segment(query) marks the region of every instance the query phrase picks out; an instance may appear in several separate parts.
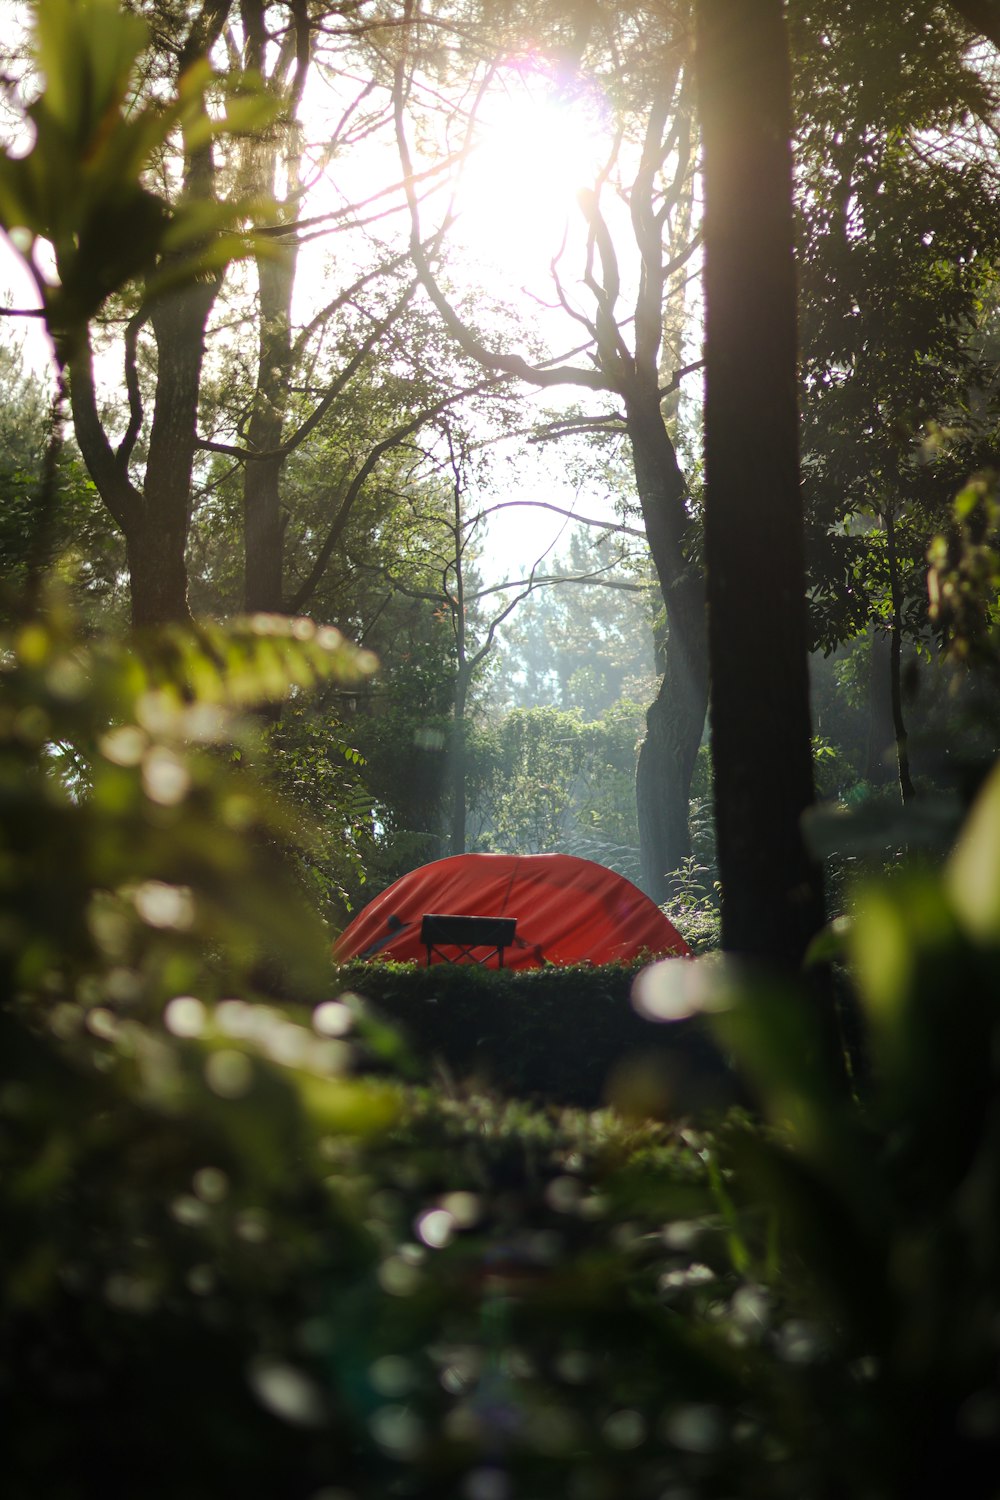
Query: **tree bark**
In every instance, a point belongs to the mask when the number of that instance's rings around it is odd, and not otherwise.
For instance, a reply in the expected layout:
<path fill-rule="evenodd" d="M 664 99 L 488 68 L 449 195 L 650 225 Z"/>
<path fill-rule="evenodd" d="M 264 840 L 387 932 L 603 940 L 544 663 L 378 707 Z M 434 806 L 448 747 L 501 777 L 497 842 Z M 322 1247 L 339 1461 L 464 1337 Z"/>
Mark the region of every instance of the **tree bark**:
<path fill-rule="evenodd" d="M 148 316 L 156 344 L 156 379 L 149 441 L 141 487 L 129 474 L 129 463 L 142 420 L 142 406 L 134 359 L 135 345 L 126 338 L 126 383 L 129 389 L 130 418 L 127 436 L 116 451 L 111 446 L 97 406 L 89 340 L 74 357 L 70 370 L 70 390 L 75 432 L 84 461 L 105 506 L 124 533 L 129 571 L 133 625 L 137 628 L 190 622 L 185 555 L 191 516 L 191 490 L 206 326 L 219 286 L 219 278 L 194 281 L 149 303 Z M 232 0 L 205 0 L 191 16 L 188 34 L 176 51 L 177 78 L 200 57 L 208 54 L 224 27 Z M 210 200 L 217 189 L 211 144 L 201 143 L 185 158 L 182 196 L 190 200 Z M 134 322 L 137 328 L 147 321 L 145 311 Z"/>
<path fill-rule="evenodd" d="M 206 325 L 219 285 L 215 282 L 194 284 L 153 303 L 151 321 L 157 345 L 157 370 L 153 414 L 146 465 L 140 523 L 126 537 L 131 575 L 133 623 L 137 626 L 190 621 L 185 553 L 191 518 L 191 489 Z"/>
<path fill-rule="evenodd" d="M 248 449 L 256 453 L 274 453 L 282 444 L 288 407 L 288 386 L 292 361 L 291 314 L 299 245 L 294 235 L 281 244 L 280 253 L 255 257 L 258 282 L 258 367 L 254 402 L 246 434 Z M 285 214 L 294 217 L 299 198 L 299 134 L 296 116 L 311 58 L 310 16 L 304 3 L 290 4 L 292 26 L 268 79 L 269 87 L 284 100 L 284 117 L 280 127 L 246 141 L 243 161 L 253 192 L 277 203 L 281 177 L 285 180 Z M 245 462 L 243 481 L 244 544 L 244 607 L 248 611 L 280 612 L 283 608 L 283 557 L 284 523 L 280 499 L 284 455 Z M 241 0 L 241 13 L 246 33 L 246 67 L 264 76 L 269 64 L 264 0 Z"/>
<path fill-rule="evenodd" d="M 706 401 L 705 410 L 706 546 L 712 745 L 724 948 L 794 970 L 824 918 L 821 874 L 805 850 L 799 820 L 813 799 L 802 510 L 799 481 L 796 387 L 796 295 L 793 256 L 791 128 L 788 49 L 781 0 L 698 0 L 697 47 L 705 193 Z"/>
<path fill-rule="evenodd" d="M 868 627 L 869 655 L 867 687 L 868 733 L 865 779 L 876 786 L 886 785 L 892 778 L 892 760 L 894 753 L 894 729 L 891 702 L 891 642 L 883 630 L 872 625 Z"/>
<path fill-rule="evenodd" d="M 902 635 L 902 589 L 900 579 L 894 515 L 890 508 L 884 517 L 892 610 L 892 619 L 890 641 L 890 695 L 898 781 L 902 801 L 905 805 L 915 794 L 910 769 L 907 733 L 903 713 L 901 679 Z"/>
<path fill-rule="evenodd" d="M 636 774 L 636 790 L 643 889 L 657 902 L 668 900 L 673 890 L 673 875 L 691 854 L 689 819 L 690 786 L 705 725 L 708 692 L 704 584 L 697 572 L 670 589 L 664 672 L 657 695 L 646 714 L 646 734 L 639 751 Z"/>
<path fill-rule="evenodd" d="M 655 373 L 653 378 L 635 382 L 626 392 L 626 417 L 638 492 L 650 549 L 664 601 L 668 624 L 664 656 L 664 673 L 656 699 L 647 711 L 647 733 L 641 747 L 635 776 L 643 890 L 659 903 L 670 898 L 673 874 L 690 854 L 689 809 L 690 785 L 705 723 L 708 694 L 707 639 L 703 578 L 698 567 L 684 556 L 691 526 L 686 504 L 687 485 L 662 417 Z"/>
<path fill-rule="evenodd" d="M 705 722 L 705 684 L 692 681 L 677 649 L 671 650 L 668 641 L 666 669 L 656 697 L 646 712 L 646 734 L 640 746 L 636 770 L 636 798 L 640 845 L 641 884 L 644 891 L 659 904 L 667 901 L 673 892 L 673 877 L 692 853 L 689 822 L 690 787 Z M 679 611 L 676 600 L 670 628 L 674 632 Z M 697 604 L 704 605 L 699 587 Z"/>
<path fill-rule="evenodd" d="M 279 258 L 258 258 L 260 320 L 258 374 L 254 405 L 247 431 L 248 448 L 258 452 L 270 452 L 280 447 L 286 417 L 288 372 L 291 356 L 291 302 L 295 268 L 295 251 L 290 248 Z M 280 486 L 284 457 L 274 457 L 245 463 L 243 496 L 245 565 L 244 605 L 248 612 L 262 611 L 277 612 L 283 608 L 283 533 Z"/>
<path fill-rule="evenodd" d="M 690 785 L 705 724 L 708 696 L 708 670 L 704 580 L 697 564 L 684 560 L 683 533 L 675 524 L 685 514 L 683 495 L 671 493 L 683 479 L 661 417 L 657 411 L 657 427 L 629 423 L 633 460 L 649 544 L 665 607 L 668 626 L 663 654 L 664 671 L 657 694 L 646 715 L 646 735 L 640 747 L 636 773 L 636 794 L 643 890 L 656 902 L 666 901 L 673 891 L 673 875 L 691 853 L 689 822 Z"/>
<path fill-rule="evenodd" d="M 449 850 L 451 855 L 464 854 L 466 850 L 467 828 L 466 761 L 466 716 L 468 684 L 465 671 L 460 667 L 456 678 L 455 693 L 448 771 L 450 794 L 449 825 Z"/>
<path fill-rule="evenodd" d="M 126 555 L 130 581 L 132 626 L 138 630 L 172 624 L 191 622 L 187 593 L 187 571 L 185 557 L 187 527 L 175 516 L 168 522 L 152 515 L 145 508 L 126 532 Z"/>
<path fill-rule="evenodd" d="M 89 342 L 76 355 L 70 369 L 70 389 L 75 433 L 85 462 L 103 502 L 125 535 L 133 627 L 142 628 L 191 621 L 187 592 L 186 548 L 191 516 L 191 488 L 205 328 L 218 286 L 214 283 L 197 283 L 155 301 L 150 313 L 158 353 L 153 414 L 142 488 L 130 479 L 126 454 L 112 450 L 97 407 Z"/>

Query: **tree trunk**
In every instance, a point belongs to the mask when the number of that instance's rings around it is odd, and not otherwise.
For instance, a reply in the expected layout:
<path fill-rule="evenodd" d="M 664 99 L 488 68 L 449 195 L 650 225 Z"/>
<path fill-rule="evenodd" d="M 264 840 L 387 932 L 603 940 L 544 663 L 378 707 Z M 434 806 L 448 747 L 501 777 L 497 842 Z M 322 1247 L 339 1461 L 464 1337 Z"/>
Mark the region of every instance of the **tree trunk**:
<path fill-rule="evenodd" d="M 112 449 L 97 406 L 90 341 L 85 341 L 70 368 L 70 387 L 75 433 L 85 462 L 103 502 L 125 535 L 133 625 L 138 628 L 190 622 L 185 555 L 191 516 L 191 490 L 205 329 L 218 284 L 199 282 L 156 300 L 149 311 L 157 348 L 157 368 L 151 428 L 142 488 L 131 480 L 125 455 Z"/>
<path fill-rule="evenodd" d="M 191 622 L 187 593 L 188 578 L 185 557 L 187 528 L 176 515 L 168 520 L 152 516 L 145 508 L 126 532 L 126 552 L 130 581 L 132 626 L 137 630 L 172 624 Z"/>
<path fill-rule="evenodd" d="M 643 891 L 659 903 L 671 895 L 671 876 L 690 854 L 689 803 L 691 781 L 704 727 L 707 702 L 707 646 L 703 580 L 696 564 L 686 561 L 685 550 L 691 525 L 686 506 L 686 483 L 661 413 L 655 381 L 644 390 L 631 390 L 626 396 L 626 416 L 638 491 L 651 553 L 664 600 L 668 622 L 663 676 L 657 697 L 647 712 L 647 733 L 640 748 L 636 777 L 636 793 Z"/>
<path fill-rule="evenodd" d="M 64 445 L 68 391 L 67 370 L 62 358 L 58 356 L 56 364 L 56 388 L 50 404 L 45 448 L 43 452 L 40 481 L 35 499 L 32 533 L 28 540 L 24 591 L 22 607 L 27 617 L 35 614 L 41 600 L 45 576 L 54 559 L 54 530 L 58 501 L 59 464 Z"/>
<path fill-rule="evenodd" d="M 895 742 L 891 700 L 891 645 L 888 634 L 871 624 L 868 628 L 869 654 L 867 692 L 868 718 L 868 740 L 866 758 L 865 779 L 877 786 L 883 786 L 892 779 L 891 763 L 895 752 Z"/>
<path fill-rule="evenodd" d="M 892 623 L 890 641 L 890 694 L 898 780 L 902 802 L 907 804 L 915 795 L 910 770 L 907 733 L 903 716 L 901 682 L 902 629 L 902 594 L 895 531 L 895 516 L 889 509 L 884 517 L 892 609 Z"/>
<path fill-rule="evenodd" d="M 254 405 L 247 431 L 248 448 L 267 453 L 281 444 L 287 405 L 287 384 L 290 359 L 290 317 L 295 268 L 294 251 L 290 249 L 279 258 L 258 258 L 260 318 L 258 377 Z M 283 606 L 283 528 L 280 500 L 280 480 L 285 461 L 281 458 L 247 461 L 244 476 L 245 609 L 253 611 L 279 612 Z"/>
<path fill-rule="evenodd" d="M 259 453 L 271 452 L 281 446 L 288 406 L 288 386 L 292 361 L 291 310 L 299 243 L 293 234 L 282 244 L 279 253 L 256 256 L 259 306 L 258 363 L 254 402 L 246 435 L 249 450 Z M 286 83 L 283 58 L 274 63 L 268 85 L 283 101 L 285 116 L 281 125 L 244 142 L 243 165 L 252 192 L 276 203 L 283 188 L 285 217 L 294 218 L 299 201 L 299 129 L 295 118 L 311 56 L 310 24 L 307 7 L 293 5 L 294 67 Z M 244 472 L 244 606 L 248 612 L 283 610 L 283 551 L 284 529 L 280 490 L 284 461 L 282 457 L 246 461 Z M 263 0 L 243 1 L 242 14 L 246 31 L 246 61 L 248 67 L 263 76 L 268 66 L 268 37 Z"/>
<path fill-rule="evenodd" d="M 640 747 L 636 775 L 636 791 L 643 890 L 659 903 L 668 899 L 673 888 L 672 876 L 691 854 L 689 819 L 690 788 L 704 727 L 707 697 L 707 676 L 705 660 L 704 591 L 700 576 L 672 590 L 664 673 L 657 696 L 646 714 L 646 735 Z M 692 659 L 691 642 L 697 645 L 698 655 Z"/>
<path fill-rule="evenodd" d="M 468 683 L 460 666 L 456 681 L 451 742 L 449 749 L 449 770 L 450 812 L 449 851 L 453 855 L 466 853 L 467 798 L 466 791 L 466 712 Z"/>
<path fill-rule="evenodd" d="M 781 0 L 698 0 L 697 37 L 705 196 L 706 402 L 705 406 L 706 546 L 712 739 L 723 944 L 727 950 L 758 957 L 780 968 L 795 969 L 824 918 L 821 874 L 805 850 L 799 820 L 813 799 L 802 512 L 799 480 L 796 390 L 796 296 L 793 257 L 791 132 L 788 53 Z"/>
<path fill-rule="evenodd" d="M 196 283 L 153 302 L 151 321 L 157 345 L 157 374 L 140 518 L 126 533 L 131 582 L 133 624 L 145 626 L 190 621 L 185 553 L 191 518 L 191 491 L 206 324 L 217 290 L 217 283 Z"/>

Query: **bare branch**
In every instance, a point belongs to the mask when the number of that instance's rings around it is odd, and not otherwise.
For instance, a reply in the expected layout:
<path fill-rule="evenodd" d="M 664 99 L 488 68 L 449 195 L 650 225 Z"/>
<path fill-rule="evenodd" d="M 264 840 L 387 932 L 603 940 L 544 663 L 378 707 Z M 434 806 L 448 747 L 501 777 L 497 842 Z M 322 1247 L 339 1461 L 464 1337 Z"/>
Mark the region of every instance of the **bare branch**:
<path fill-rule="evenodd" d="M 124 372 L 129 405 L 129 421 L 125 432 L 116 452 L 117 462 L 123 469 L 127 467 L 142 425 L 143 415 L 143 406 L 137 370 L 137 345 L 139 333 L 151 315 L 148 308 L 141 307 L 129 320 L 125 330 L 124 347 Z"/>
<path fill-rule="evenodd" d="M 605 389 L 607 383 L 599 371 L 566 365 L 556 367 L 532 365 L 520 355 L 502 354 L 488 349 L 462 320 L 446 298 L 432 271 L 421 240 L 418 205 L 413 186 L 415 179 L 404 123 L 405 80 L 404 61 L 396 65 L 394 83 L 394 108 L 398 149 L 404 172 L 404 183 L 411 220 L 410 251 L 421 283 L 449 332 L 463 352 L 490 370 L 517 378 L 541 387 L 574 384 L 593 390 Z"/>
<path fill-rule="evenodd" d="M 537 586 L 532 573 L 531 582 L 525 587 L 521 593 L 515 596 L 497 616 L 492 619 L 488 627 L 486 637 L 483 643 L 468 662 L 470 672 L 474 670 L 488 655 L 492 649 L 498 628 L 503 622 L 533 590 Z"/>
<path fill-rule="evenodd" d="M 299 614 L 320 582 L 335 547 L 344 531 L 352 508 L 365 482 L 387 452 L 403 443 L 405 439 L 456 402 L 491 387 L 494 381 L 485 381 L 478 386 L 451 395 L 417 413 L 413 418 L 396 428 L 384 439 L 374 446 L 353 479 L 339 507 L 307 577 L 297 591 L 289 606 L 289 613 Z"/>
<path fill-rule="evenodd" d="M 510 588 L 520 588 L 531 582 L 533 587 L 565 584 L 593 584 L 626 592 L 641 593 L 657 592 L 658 585 L 654 583 L 638 583 L 623 579 L 609 578 L 602 576 L 608 570 L 619 565 L 619 560 L 607 567 L 578 575 L 562 574 L 545 575 L 527 579 L 513 580 L 493 586 L 474 597 L 478 598 Z"/>
<path fill-rule="evenodd" d="M 503 501 L 479 511 L 468 523 L 471 526 L 491 515 L 512 508 L 522 508 L 543 509 L 566 517 L 581 525 L 599 529 L 617 534 L 632 536 L 645 542 L 646 538 L 645 530 L 614 521 L 604 521 L 579 515 L 575 511 L 555 505 L 549 502 L 529 501 Z"/>
<path fill-rule="evenodd" d="M 623 433 L 626 429 L 626 419 L 623 414 L 613 413 L 592 417 L 572 417 L 554 420 L 541 429 L 535 429 L 528 436 L 528 445 L 539 445 L 547 442 L 558 441 L 569 435 L 591 433 L 603 433 L 608 434 Z"/>
<path fill-rule="evenodd" d="M 659 387 L 659 395 L 661 400 L 672 394 L 678 389 L 683 378 L 689 374 L 704 368 L 705 362 L 702 358 L 675 370 L 667 383 Z"/>
<path fill-rule="evenodd" d="M 304 230 L 319 230 L 325 232 L 339 221 L 350 220 L 351 228 L 377 221 L 383 214 L 366 220 L 355 217 L 382 199 L 406 192 L 408 184 L 396 182 L 378 190 L 367 199 L 297 221 L 255 226 L 253 234 L 265 238 L 286 238 L 296 235 L 302 244 L 319 236 L 315 234 L 305 235 Z M 422 183 L 447 174 L 459 158 L 459 153 L 453 153 L 416 175 L 412 181 Z M 404 212 L 407 205 L 405 201 L 384 212 Z"/>
<path fill-rule="evenodd" d="M 390 275 L 406 262 L 408 256 L 400 253 L 385 264 L 365 273 L 349 286 L 341 291 L 303 325 L 292 344 L 291 357 L 295 361 L 301 358 L 305 345 L 316 330 L 339 309 L 350 302 L 357 294 L 373 281 L 384 275 Z"/>
<path fill-rule="evenodd" d="M 118 525 L 125 531 L 133 524 L 141 508 L 143 498 L 129 479 L 125 465 L 120 463 L 109 442 L 98 412 L 89 329 L 86 329 L 69 368 L 70 398 L 75 431 L 82 455 L 104 503 Z"/>
<path fill-rule="evenodd" d="M 596 249 L 601 265 L 601 283 L 595 279 L 589 257 L 585 280 L 597 303 L 596 329 L 599 357 L 607 385 L 617 388 L 626 374 L 634 365 L 633 357 L 623 339 L 615 311 L 620 293 L 620 277 L 617 258 L 610 232 L 600 207 L 598 193 L 588 189 L 578 193 L 578 201 L 588 223 L 592 243 Z"/>
<path fill-rule="evenodd" d="M 206 440 L 197 440 L 196 447 L 201 450 L 218 453 L 251 461 L 269 461 L 285 458 L 305 440 L 323 419 L 335 401 L 414 294 L 416 283 L 411 283 L 404 295 L 383 319 L 376 323 L 309 415 L 287 439 L 277 447 L 269 450 L 257 450 Z"/>
<path fill-rule="evenodd" d="M 699 228 L 676 255 L 663 265 L 662 270 L 663 281 L 667 280 L 676 274 L 691 258 L 703 241 L 703 230 Z"/>
<path fill-rule="evenodd" d="M 550 272 L 555 288 L 559 306 L 575 321 L 585 328 L 589 337 L 588 345 L 584 346 L 589 348 L 590 343 L 596 343 L 598 336 L 597 328 L 593 321 L 573 307 L 566 296 L 558 270 L 558 263 L 564 253 L 566 240 L 564 235 L 563 243 L 558 253 L 552 260 L 550 264 Z"/>

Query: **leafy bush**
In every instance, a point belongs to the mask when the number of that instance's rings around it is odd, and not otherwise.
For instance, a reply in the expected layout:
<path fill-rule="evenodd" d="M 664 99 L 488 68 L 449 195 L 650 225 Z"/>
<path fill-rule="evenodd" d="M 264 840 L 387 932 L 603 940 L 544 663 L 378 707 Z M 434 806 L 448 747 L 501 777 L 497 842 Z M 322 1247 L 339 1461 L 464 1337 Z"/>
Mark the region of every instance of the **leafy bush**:
<path fill-rule="evenodd" d="M 749 1375 L 747 1394 L 774 1447 L 765 1494 L 911 1496 L 943 1491 L 993 1496 L 1000 1448 L 1000 1395 L 996 1380 L 1000 1293 L 996 1256 L 1000 1178 L 997 997 L 1000 992 L 1000 772 L 995 772 L 943 873 L 913 872 L 861 892 L 847 946 L 863 1021 L 867 1063 L 859 1099 L 836 1091 L 822 1062 L 822 1036 L 806 995 L 715 968 L 646 976 L 665 1015 L 707 1006 L 719 1041 L 741 1062 L 770 1126 L 725 1131 L 718 1143 L 736 1228 L 736 1263 L 751 1283 L 766 1289 L 768 1331 Z"/>
<path fill-rule="evenodd" d="M 261 1001 L 273 992 L 322 1001 L 328 980 L 325 931 L 305 905 L 284 848 L 289 822 L 233 756 L 248 734 L 231 713 L 331 676 L 353 680 L 367 663 L 335 634 L 304 623 L 257 620 L 228 631 L 162 634 L 137 650 L 82 639 L 53 599 L 47 614 L 4 642 L 0 656 L 0 1199 L 4 1337 L 0 1385 L 17 1440 L 4 1467 L 10 1495 L 133 1493 L 137 1475 L 174 1428 L 186 1437 L 141 1484 L 150 1494 L 215 1494 L 246 1445 L 240 1432 L 263 1418 L 244 1371 L 265 1360 L 291 1261 L 308 1283 L 311 1268 L 354 1265 L 364 1238 L 355 1216 L 327 1202 L 320 1144 L 331 1131 L 379 1128 L 396 1108 L 383 1087 L 363 1088 L 346 1077 L 347 1044 L 295 1024 Z M 278 1486 L 288 1439 L 278 1418 L 263 1419 L 275 1442 L 256 1454 Z"/>
<path fill-rule="evenodd" d="M 504 1095 L 595 1109 L 610 1099 L 627 1112 L 706 1115 L 735 1099 L 733 1082 L 700 1023 L 691 1022 L 665 1036 L 640 1015 L 629 1001 L 638 966 L 614 965 L 540 968 L 536 970 L 491 970 L 478 966 L 359 963 L 338 970 L 337 987 L 363 996 L 379 1015 L 400 1031 L 414 1055 L 437 1064 L 450 1077 L 498 1090 Z M 641 1106 L 629 1097 L 635 1090 L 641 1097 Z"/>
<path fill-rule="evenodd" d="M 713 869 L 699 863 L 694 855 L 687 858 L 679 869 L 673 873 L 673 893 L 662 909 L 682 934 L 695 953 L 709 952 L 718 948 L 721 940 L 721 915 L 719 907 L 720 888 Z"/>
<path fill-rule="evenodd" d="M 272 622 L 236 632 L 164 637 L 144 655 L 79 640 L 57 611 L 6 646 L 0 748 L 4 985 L 0 1024 L 1 1396 L 9 1416 L 3 1480 L 12 1497 L 202 1496 L 507 1497 L 795 1497 L 993 1494 L 1000 1424 L 996 1385 L 997 1272 L 996 999 L 1000 970 L 1000 781 L 993 784 L 946 873 L 876 887 L 860 903 L 849 951 L 867 1024 L 868 1070 L 858 1100 L 832 1090 L 807 996 L 731 973 L 714 957 L 648 969 L 633 1016 L 625 969 L 500 975 L 462 968 L 405 971 L 375 966 L 336 976 L 371 999 L 333 998 L 323 936 L 280 849 L 286 821 L 232 750 L 242 734 L 230 708 L 359 664 L 345 649 Z M 664 1100 L 649 1060 L 650 1021 L 701 1011 L 725 1049 L 740 1057 L 766 1124 L 735 1114 L 713 1134 L 651 1121 Z M 406 1015 L 414 1051 L 443 1051 L 457 1076 L 488 1055 L 496 1079 L 548 1092 L 586 1061 L 594 1080 L 635 1028 L 639 1064 L 618 1074 L 614 1109 L 591 1114 L 469 1090 L 441 1075 L 434 1090 L 384 1078 L 398 1047 L 377 1016 Z"/>

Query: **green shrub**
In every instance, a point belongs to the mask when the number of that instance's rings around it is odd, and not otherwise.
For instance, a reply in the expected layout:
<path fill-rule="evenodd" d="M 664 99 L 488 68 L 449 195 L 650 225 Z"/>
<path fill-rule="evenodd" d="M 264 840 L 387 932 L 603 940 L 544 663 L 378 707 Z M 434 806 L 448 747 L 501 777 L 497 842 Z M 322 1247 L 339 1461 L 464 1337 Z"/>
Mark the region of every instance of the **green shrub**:
<path fill-rule="evenodd" d="M 667 1033 L 644 1020 L 630 1002 L 632 984 L 641 965 L 548 967 L 532 970 L 492 970 L 473 965 L 375 963 L 346 965 L 337 972 L 336 987 L 361 995 L 402 1034 L 412 1054 L 443 1069 L 445 1074 L 461 1081 L 471 1079 L 508 1097 L 533 1098 L 546 1102 L 594 1109 L 611 1100 L 627 1111 L 677 1116 L 718 1112 L 737 1097 L 733 1082 L 701 1021 L 692 1021 Z"/>
<path fill-rule="evenodd" d="M 706 960 L 665 962 L 644 975 L 643 1015 L 699 1018 L 654 1027 L 631 1009 L 629 969 L 509 971 L 367 965 L 329 973 L 324 930 L 309 914 L 282 843 L 290 824 L 235 753 L 244 741 L 233 709 L 359 664 L 342 647 L 277 623 L 154 640 L 143 654 L 78 638 L 57 610 L 8 641 L 0 661 L 0 1397 L 5 1405 L 4 1492 L 15 1500 L 271 1496 L 566 1497 L 802 1500 L 993 1495 L 1000 1466 L 998 1026 L 1000 983 L 1000 779 L 992 780 L 946 869 L 873 885 L 859 899 L 845 954 L 856 984 L 868 1063 L 854 1098 L 832 1088 L 809 996 Z M 649 1038 L 687 1064 L 706 1027 L 741 1064 L 764 1120 L 733 1114 L 712 1133 L 650 1119 L 669 1105 Z M 583 1114 L 550 1101 L 603 1083 L 630 1054 L 610 1090 L 618 1108 Z M 401 1018 L 410 1054 L 433 1083 L 404 1086 L 383 1074 L 407 1058 L 381 1018 Z M 466 1087 L 467 1075 L 490 1079 L 494 1092 Z"/>
<path fill-rule="evenodd" d="M 768 1332 L 745 1392 L 774 1448 L 766 1494 L 908 1496 L 948 1493 L 994 1496 L 1000 1455 L 1000 1389 L 997 1382 L 997 1330 L 1000 1326 L 1000 1076 L 1000 772 L 995 771 L 943 872 L 911 872 L 861 891 L 845 951 L 857 990 L 867 1063 L 857 1099 L 836 1091 L 822 1062 L 822 1038 L 806 994 L 717 969 L 700 991 L 720 1041 L 740 1062 L 765 1112 L 769 1127 L 725 1131 L 719 1148 L 733 1214 L 736 1260 L 750 1282 L 766 1289 Z M 677 976 L 662 968 L 660 1002 L 671 1011 Z"/>

